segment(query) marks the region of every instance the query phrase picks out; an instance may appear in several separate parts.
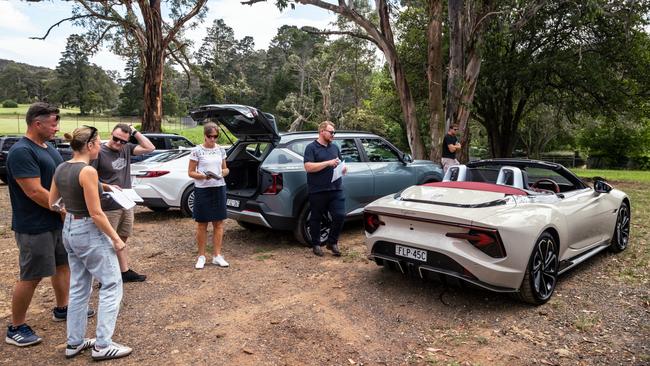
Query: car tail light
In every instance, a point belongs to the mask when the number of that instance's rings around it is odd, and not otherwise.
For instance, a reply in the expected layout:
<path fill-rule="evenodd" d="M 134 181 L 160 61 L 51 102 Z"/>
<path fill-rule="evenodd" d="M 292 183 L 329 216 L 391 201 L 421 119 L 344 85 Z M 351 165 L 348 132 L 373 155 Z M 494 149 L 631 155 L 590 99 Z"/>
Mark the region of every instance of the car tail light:
<path fill-rule="evenodd" d="M 271 183 L 266 189 L 263 193 L 263 194 L 270 195 L 275 195 L 279 193 L 283 188 L 283 179 L 282 174 L 276 173 L 272 173 L 271 176 Z"/>
<path fill-rule="evenodd" d="M 496 230 L 477 229 L 473 228 L 466 233 L 446 233 L 447 237 L 455 238 L 467 240 L 472 245 L 486 254 L 494 258 L 502 258 L 506 256 L 505 250 Z"/>
<path fill-rule="evenodd" d="M 377 214 L 364 212 L 364 227 L 365 231 L 369 233 L 373 233 L 378 229 L 380 225 L 385 225 L 385 223 L 379 219 L 379 217 Z"/>
<path fill-rule="evenodd" d="M 146 171 L 141 173 L 137 175 L 137 177 L 142 178 L 153 178 L 162 176 L 167 174 L 171 172 L 170 171 L 158 170 L 154 170 L 150 171 Z"/>

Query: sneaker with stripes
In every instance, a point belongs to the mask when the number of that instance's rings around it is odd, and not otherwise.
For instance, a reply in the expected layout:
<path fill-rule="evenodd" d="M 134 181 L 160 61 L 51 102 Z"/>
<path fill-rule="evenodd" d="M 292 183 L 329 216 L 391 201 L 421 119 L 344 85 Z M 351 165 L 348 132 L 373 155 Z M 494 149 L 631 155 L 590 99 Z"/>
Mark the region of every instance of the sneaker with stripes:
<path fill-rule="evenodd" d="M 93 346 L 92 355 L 93 360 L 103 360 L 114 359 L 118 358 L 125 357 L 131 354 L 132 348 L 113 342 L 109 346 L 98 350 L 97 345 Z"/>
<path fill-rule="evenodd" d="M 6 343 L 21 347 L 23 347 L 37 344 L 41 342 L 42 338 L 37 336 L 33 330 L 27 324 L 23 324 L 16 327 L 9 325 L 8 327 L 7 334 L 5 339 Z"/>
<path fill-rule="evenodd" d="M 68 344 L 66 348 L 65 353 L 66 358 L 72 358 L 83 352 L 85 350 L 90 348 L 94 346 L 96 339 L 94 338 L 90 339 L 86 338 L 81 344 L 75 346 L 71 345 Z"/>

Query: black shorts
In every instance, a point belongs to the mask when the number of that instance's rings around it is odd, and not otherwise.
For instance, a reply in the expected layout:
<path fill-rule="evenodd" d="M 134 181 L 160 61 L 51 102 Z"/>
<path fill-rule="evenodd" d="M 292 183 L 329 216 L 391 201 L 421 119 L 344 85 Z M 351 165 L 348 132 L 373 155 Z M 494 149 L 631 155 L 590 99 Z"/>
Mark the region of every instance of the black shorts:
<path fill-rule="evenodd" d="M 35 280 L 55 275 L 57 266 L 68 264 L 68 256 L 62 241 L 62 230 L 58 229 L 38 234 L 15 233 L 15 237 L 19 250 L 20 280 Z"/>
<path fill-rule="evenodd" d="M 211 222 L 224 220 L 227 216 L 226 207 L 226 186 L 224 186 L 201 188 L 195 188 L 194 193 L 193 217 L 196 222 Z"/>

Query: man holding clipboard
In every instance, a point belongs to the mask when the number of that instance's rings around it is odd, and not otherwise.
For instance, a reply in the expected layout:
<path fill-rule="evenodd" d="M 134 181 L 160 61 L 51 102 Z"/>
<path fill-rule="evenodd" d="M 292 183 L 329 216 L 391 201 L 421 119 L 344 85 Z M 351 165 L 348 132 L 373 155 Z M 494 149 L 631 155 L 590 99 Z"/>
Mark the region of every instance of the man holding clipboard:
<path fill-rule="evenodd" d="M 335 125 L 329 121 L 324 121 L 319 125 L 318 138 L 307 146 L 304 153 L 304 166 L 307 173 L 309 200 L 311 211 L 309 226 L 313 253 L 318 256 L 323 256 L 321 246 L 326 245 L 327 249 L 331 250 L 334 256 L 341 256 L 338 246 L 338 239 L 345 217 L 345 201 L 341 176 L 346 174 L 347 170 L 342 161 L 338 146 L 333 144 L 335 133 Z M 328 238 L 325 242 L 321 242 L 320 234 L 321 226 L 321 217 L 329 212 L 332 218 L 332 222 Z"/>

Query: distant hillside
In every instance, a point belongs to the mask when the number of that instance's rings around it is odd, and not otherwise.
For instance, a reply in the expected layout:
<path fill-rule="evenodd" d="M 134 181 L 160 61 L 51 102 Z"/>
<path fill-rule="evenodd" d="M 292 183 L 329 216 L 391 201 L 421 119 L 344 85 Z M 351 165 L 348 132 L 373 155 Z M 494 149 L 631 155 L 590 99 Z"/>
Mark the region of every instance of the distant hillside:
<path fill-rule="evenodd" d="M 48 71 L 53 71 L 52 69 L 44 67 L 30 65 L 28 64 L 17 62 L 10 60 L 0 59 L 0 72 L 4 70 L 8 65 L 13 64 L 19 65 L 25 68 L 29 71 L 31 72 Z"/>

